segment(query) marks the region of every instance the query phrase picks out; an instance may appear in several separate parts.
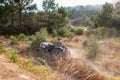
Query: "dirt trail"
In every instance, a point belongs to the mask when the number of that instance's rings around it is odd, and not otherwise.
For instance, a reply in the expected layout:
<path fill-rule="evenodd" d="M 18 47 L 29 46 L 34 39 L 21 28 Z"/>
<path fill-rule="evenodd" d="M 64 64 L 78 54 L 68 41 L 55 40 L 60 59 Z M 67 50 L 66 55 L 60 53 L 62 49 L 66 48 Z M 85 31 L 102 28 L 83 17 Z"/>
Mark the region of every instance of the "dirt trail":
<path fill-rule="evenodd" d="M 32 74 L 28 72 L 21 70 L 17 64 L 13 63 L 12 63 L 8 60 L 4 54 L 1 54 L 0 57 L 0 80 L 36 80 L 38 79 L 34 79 Z"/>

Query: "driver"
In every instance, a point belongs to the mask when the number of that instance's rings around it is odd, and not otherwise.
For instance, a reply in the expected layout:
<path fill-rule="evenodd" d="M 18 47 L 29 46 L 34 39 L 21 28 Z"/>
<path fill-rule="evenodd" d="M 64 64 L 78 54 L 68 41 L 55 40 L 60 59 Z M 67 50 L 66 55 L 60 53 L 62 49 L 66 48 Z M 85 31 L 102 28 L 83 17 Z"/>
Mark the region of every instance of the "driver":
<path fill-rule="evenodd" d="M 60 38 L 58 38 L 58 40 L 56 44 L 55 43 L 55 47 L 60 48 L 60 47 L 64 47 Z"/>

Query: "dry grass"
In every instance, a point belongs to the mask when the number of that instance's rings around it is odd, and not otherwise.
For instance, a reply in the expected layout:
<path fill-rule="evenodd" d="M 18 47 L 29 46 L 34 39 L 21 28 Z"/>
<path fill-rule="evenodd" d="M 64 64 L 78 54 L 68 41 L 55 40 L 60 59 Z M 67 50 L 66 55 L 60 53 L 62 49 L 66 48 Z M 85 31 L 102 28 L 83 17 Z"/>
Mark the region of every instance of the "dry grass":
<path fill-rule="evenodd" d="M 99 54 L 99 57 L 98 55 L 95 61 L 95 63 L 99 65 L 102 69 L 110 74 L 112 78 L 119 77 L 120 77 L 120 42 L 115 40 L 116 39 L 108 39 L 110 40 L 105 40 L 104 42 L 100 44 L 101 48 L 100 46 L 101 52 L 101 54 Z"/>
<path fill-rule="evenodd" d="M 67 39 L 69 38 L 62 38 L 62 40 L 66 46 L 70 47 L 79 48 L 77 47 L 82 48 L 82 43 L 85 37 L 86 36 L 76 36 L 74 37 L 70 40 Z"/>
<path fill-rule="evenodd" d="M 88 69 L 86 65 L 83 63 L 79 61 L 81 60 L 79 60 L 68 59 L 64 61 L 60 60 L 56 62 L 58 71 L 64 74 L 70 75 L 70 76 L 74 78 L 74 80 L 103 80 L 106 78 L 104 76 L 96 72 L 91 71 L 93 70 Z"/>

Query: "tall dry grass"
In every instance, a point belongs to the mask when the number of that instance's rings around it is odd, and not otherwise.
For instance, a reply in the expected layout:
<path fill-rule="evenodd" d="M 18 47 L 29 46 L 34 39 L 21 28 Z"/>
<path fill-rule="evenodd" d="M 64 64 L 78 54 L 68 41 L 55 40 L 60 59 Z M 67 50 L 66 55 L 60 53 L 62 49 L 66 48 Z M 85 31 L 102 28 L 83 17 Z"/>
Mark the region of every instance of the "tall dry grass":
<path fill-rule="evenodd" d="M 56 62 L 57 68 L 58 71 L 63 74 L 71 76 L 71 77 L 75 79 L 72 80 L 105 80 L 105 76 L 101 74 L 96 72 L 89 69 L 88 68 L 83 62 L 79 62 L 81 61 L 77 59 L 74 59 L 70 58 L 72 59 L 67 59 L 63 61 L 62 59 Z"/>

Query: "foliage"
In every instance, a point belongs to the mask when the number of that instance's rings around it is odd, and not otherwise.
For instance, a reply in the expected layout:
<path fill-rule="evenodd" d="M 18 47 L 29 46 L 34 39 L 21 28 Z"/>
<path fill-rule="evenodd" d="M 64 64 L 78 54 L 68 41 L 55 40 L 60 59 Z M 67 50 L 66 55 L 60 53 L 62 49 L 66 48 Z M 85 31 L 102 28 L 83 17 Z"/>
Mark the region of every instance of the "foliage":
<path fill-rule="evenodd" d="M 83 35 L 84 31 L 83 27 L 76 27 L 75 30 L 75 34 L 79 35 Z"/>
<path fill-rule="evenodd" d="M 63 37 L 72 37 L 73 35 L 73 33 L 66 27 L 62 27 L 64 28 L 60 28 L 58 31 L 58 34 Z"/>
<path fill-rule="evenodd" d="M 115 10 L 116 14 L 120 14 L 120 2 L 117 2 L 115 5 Z"/>
<path fill-rule="evenodd" d="M 55 0 L 43 0 L 42 5 L 42 6 L 45 11 L 46 12 L 50 12 L 55 10 L 58 6 L 58 4 L 55 4 Z"/>
<path fill-rule="evenodd" d="M 0 44 L 0 49 L 2 49 L 3 48 L 3 44 L 1 42 Z"/>
<path fill-rule="evenodd" d="M 14 36 L 10 36 L 11 45 L 12 44 L 14 44 L 18 41 L 16 37 Z"/>
<path fill-rule="evenodd" d="M 88 58 L 95 58 L 98 53 L 99 53 L 99 49 L 98 44 L 97 42 L 93 42 L 89 48 L 89 51 L 87 55 Z"/>
<path fill-rule="evenodd" d="M 7 54 L 10 59 L 10 61 L 14 62 L 14 63 L 18 61 L 18 52 L 16 48 L 13 48 L 9 49 Z"/>
<path fill-rule="evenodd" d="M 95 35 L 97 39 L 109 38 L 113 37 L 117 37 L 118 35 L 118 31 L 114 28 L 110 28 L 102 27 L 98 27 L 95 31 Z"/>
<path fill-rule="evenodd" d="M 88 46 L 88 40 L 86 40 L 88 39 L 84 40 L 82 45 L 83 45 L 84 48 Z"/>
<path fill-rule="evenodd" d="M 4 44 L 0 43 L 0 53 L 3 49 L 3 45 Z"/>
<path fill-rule="evenodd" d="M 96 57 L 97 55 L 98 53 L 99 55 L 100 50 L 99 49 L 99 45 L 96 40 L 92 39 L 91 41 L 90 39 L 88 43 L 88 40 L 86 40 L 83 42 L 83 46 L 86 50 L 87 52 L 86 56 L 88 57 L 86 58 L 92 59 Z"/>
<path fill-rule="evenodd" d="M 24 33 L 20 33 L 18 36 L 18 40 L 20 41 L 21 40 L 25 40 L 26 36 L 25 37 Z"/>
<path fill-rule="evenodd" d="M 57 30 L 53 29 L 52 35 L 53 37 L 58 36 L 60 35 L 58 33 Z"/>
<path fill-rule="evenodd" d="M 41 41 L 46 41 L 46 39 L 48 35 L 48 33 L 46 28 L 42 28 L 41 27 L 40 32 L 36 32 L 35 36 L 34 34 L 34 39 L 32 41 L 31 46 L 33 49 L 37 49 L 39 46 Z"/>
<path fill-rule="evenodd" d="M 95 26 L 107 26 L 107 27 L 111 26 L 111 21 L 113 9 L 113 5 L 108 3 L 105 3 L 103 6 L 103 10 L 102 10 L 97 14 L 95 22 Z"/>
<path fill-rule="evenodd" d="M 69 16 L 68 14 L 69 18 L 74 19 L 80 18 L 82 16 L 90 16 L 95 15 L 97 11 L 101 10 L 102 6 L 103 5 L 94 5 L 96 6 L 91 5 L 81 6 L 83 5 L 79 5 L 74 7 L 69 7 L 65 8 L 68 10 Z"/>
<path fill-rule="evenodd" d="M 3 21 L 1 22 L 6 22 L 2 25 L 6 25 L 4 24 L 7 23 L 7 25 L 9 25 L 13 27 L 15 26 L 15 28 L 19 28 L 18 31 L 21 32 L 22 22 L 23 21 L 22 18 L 23 14 L 22 16 L 23 12 L 22 14 L 23 10 L 25 13 L 25 9 L 26 10 L 30 12 L 33 10 L 35 10 L 36 6 L 36 4 L 31 3 L 34 1 L 32 0 L 2 0 L 4 1 L 0 2 L 0 4 L 2 4 L 0 7 L 1 19 L 3 20 L 0 20 L 0 22 Z M 18 25 L 13 24 L 15 23 Z M 15 17 L 16 16 L 18 17 Z"/>
<path fill-rule="evenodd" d="M 28 70 L 28 71 L 40 73 L 43 78 L 45 79 L 49 77 L 51 77 L 51 69 L 45 66 L 36 66 L 32 64 L 30 60 L 25 60 L 27 61 L 20 61 L 19 63 L 21 68 Z"/>
<path fill-rule="evenodd" d="M 120 24 L 120 15 L 116 14 L 113 14 L 112 17 L 112 26 L 119 30 L 120 30 L 119 26 Z"/>
<path fill-rule="evenodd" d="M 88 27 L 86 26 L 91 26 L 89 27 L 93 26 L 93 22 L 91 21 L 90 17 L 85 16 L 81 16 L 81 17 L 71 21 L 71 24 L 74 26 L 78 26 L 82 25 Z"/>
<path fill-rule="evenodd" d="M 65 27 L 68 22 L 68 19 L 67 14 L 68 14 L 65 8 L 63 7 L 61 7 L 59 8 L 54 11 L 53 10 L 51 11 L 52 10 L 45 12 L 47 11 L 43 12 L 38 12 L 38 16 L 39 14 L 38 19 L 41 21 L 42 25 L 42 26 L 46 26 L 48 31 L 48 33 L 53 33 L 54 29 L 55 30 L 57 31 L 58 29 L 63 27 L 64 25 Z M 51 1 L 53 0 L 48 0 L 50 1 L 46 0 L 44 1 L 49 1 L 47 2 Z M 51 5 L 52 7 L 52 4 Z"/>
<path fill-rule="evenodd" d="M 43 3 L 43 7 L 45 10 L 46 11 L 41 11 L 35 12 L 36 8 L 36 5 L 32 3 L 34 1 L 32 0 L 7 0 L 3 2 L 0 2 L 1 6 L 0 7 L 0 14 L 1 12 L 0 19 L 0 34 L 5 35 L 17 35 L 21 33 L 28 34 L 28 35 L 33 34 L 38 31 L 41 27 L 46 26 L 47 28 L 48 33 L 52 33 L 54 28 L 55 30 L 56 28 L 56 30 L 66 25 L 68 22 L 67 14 L 68 14 L 65 8 L 63 7 L 58 8 L 57 3 L 56 5 L 55 0 L 44 0 Z"/>

